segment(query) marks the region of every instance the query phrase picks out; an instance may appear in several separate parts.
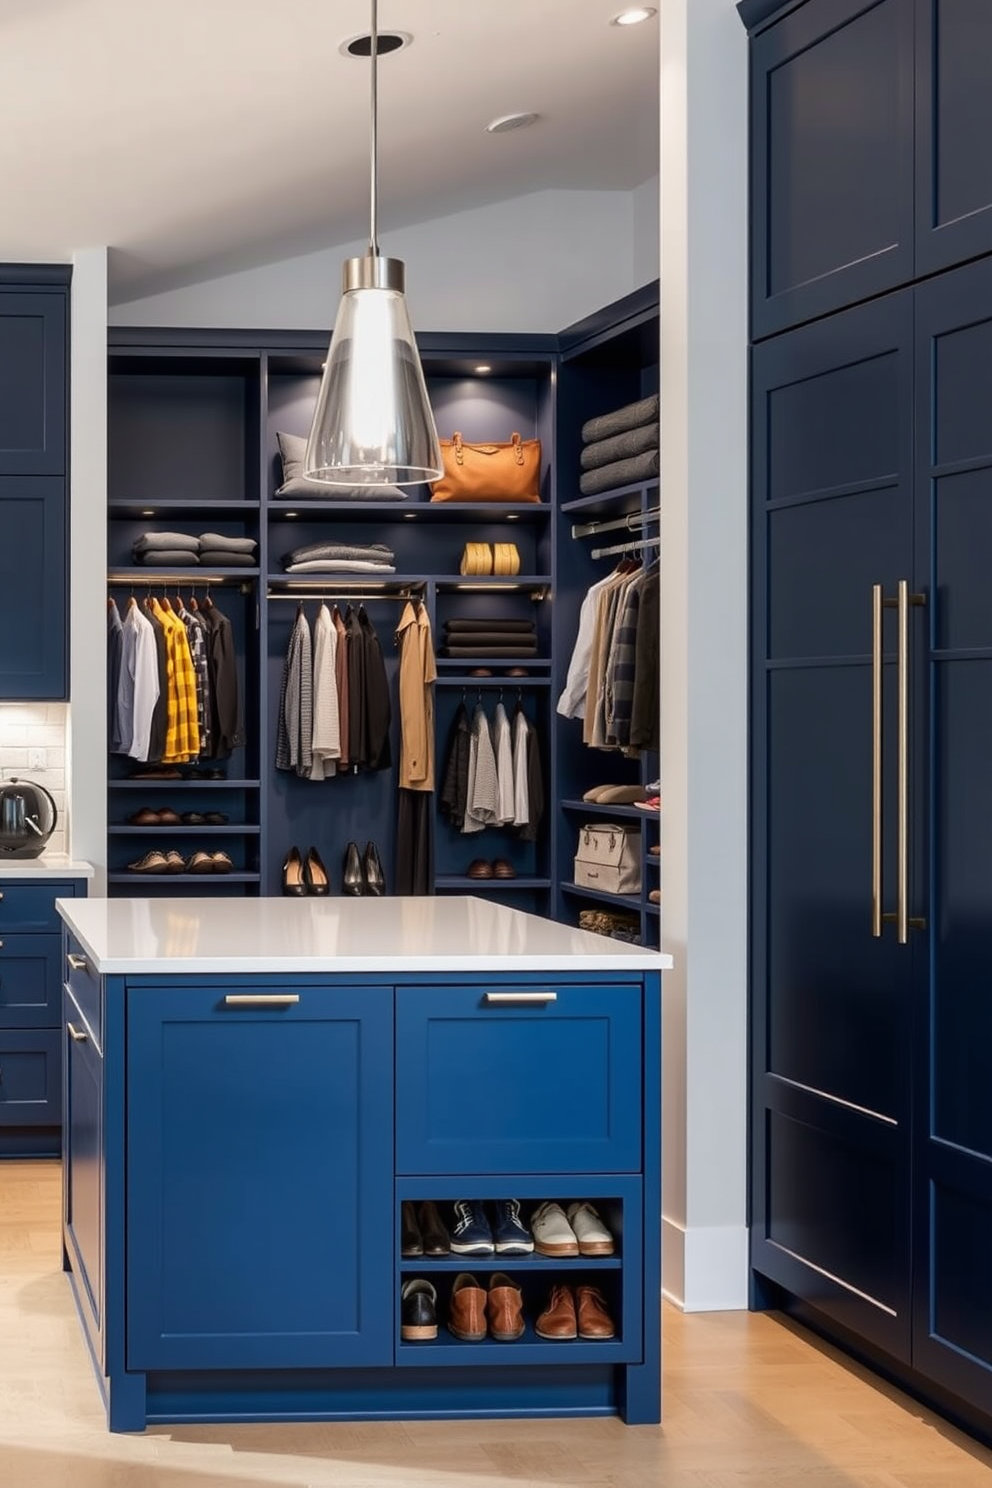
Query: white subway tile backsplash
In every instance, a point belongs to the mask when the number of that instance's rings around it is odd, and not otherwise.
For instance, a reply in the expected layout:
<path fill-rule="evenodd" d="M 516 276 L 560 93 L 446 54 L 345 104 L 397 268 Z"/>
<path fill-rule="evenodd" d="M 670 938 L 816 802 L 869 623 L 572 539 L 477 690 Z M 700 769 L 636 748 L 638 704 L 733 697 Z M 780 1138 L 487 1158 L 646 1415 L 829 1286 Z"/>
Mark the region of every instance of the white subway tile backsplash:
<path fill-rule="evenodd" d="M 49 842 L 47 850 L 53 852 L 66 852 L 67 810 L 65 767 L 65 743 L 68 714 L 66 705 L 57 703 L 19 704 L 0 704 L 0 779 L 23 773 L 26 777 L 35 779 L 52 794 L 59 814 L 58 827 Z M 45 750 L 46 768 L 33 770 L 29 765 L 29 751 L 39 748 Z"/>

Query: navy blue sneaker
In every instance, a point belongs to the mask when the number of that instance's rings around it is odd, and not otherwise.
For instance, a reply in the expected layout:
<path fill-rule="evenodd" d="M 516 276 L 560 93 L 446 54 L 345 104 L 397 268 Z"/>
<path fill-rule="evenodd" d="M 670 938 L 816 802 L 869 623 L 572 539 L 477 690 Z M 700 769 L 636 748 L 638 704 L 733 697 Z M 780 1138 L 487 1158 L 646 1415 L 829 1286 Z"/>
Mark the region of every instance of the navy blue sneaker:
<path fill-rule="evenodd" d="M 534 1243 L 532 1237 L 520 1217 L 520 1201 L 513 1199 L 501 1199 L 494 1202 L 495 1218 L 494 1234 L 496 1252 L 505 1255 L 524 1255 L 534 1252 Z"/>
<path fill-rule="evenodd" d="M 481 1202 L 477 1201 L 454 1201 L 455 1222 L 450 1241 L 450 1249 L 454 1254 L 477 1255 L 491 1255 L 494 1251 L 493 1236 Z"/>

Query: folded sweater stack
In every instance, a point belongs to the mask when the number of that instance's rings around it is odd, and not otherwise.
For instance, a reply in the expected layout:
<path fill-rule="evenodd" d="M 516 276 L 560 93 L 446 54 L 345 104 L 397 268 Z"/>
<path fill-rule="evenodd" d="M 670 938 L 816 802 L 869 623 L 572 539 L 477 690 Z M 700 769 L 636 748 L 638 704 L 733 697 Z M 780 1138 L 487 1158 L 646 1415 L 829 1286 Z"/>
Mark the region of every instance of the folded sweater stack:
<path fill-rule="evenodd" d="M 327 571 L 387 573 L 395 573 L 395 555 L 393 550 L 383 544 L 355 545 L 336 543 L 315 543 L 295 549 L 283 556 L 282 563 L 284 570 L 289 573 Z"/>
<path fill-rule="evenodd" d="M 207 532 L 197 536 L 176 532 L 146 532 L 131 546 L 135 564 L 160 567 L 188 566 L 235 567 L 254 567 L 256 560 L 257 543 L 253 538 L 233 537 Z"/>
<path fill-rule="evenodd" d="M 589 420 L 582 427 L 583 448 L 580 458 L 581 469 L 580 490 L 583 495 L 595 495 L 615 488 L 656 477 L 659 472 L 659 398 L 655 395 L 623 407 L 609 414 Z"/>
<path fill-rule="evenodd" d="M 503 617 L 486 617 L 477 619 L 453 619 L 445 622 L 444 644 L 440 654 L 453 658 L 532 658 L 537 656 L 536 624 L 531 620 L 507 619 Z"/>

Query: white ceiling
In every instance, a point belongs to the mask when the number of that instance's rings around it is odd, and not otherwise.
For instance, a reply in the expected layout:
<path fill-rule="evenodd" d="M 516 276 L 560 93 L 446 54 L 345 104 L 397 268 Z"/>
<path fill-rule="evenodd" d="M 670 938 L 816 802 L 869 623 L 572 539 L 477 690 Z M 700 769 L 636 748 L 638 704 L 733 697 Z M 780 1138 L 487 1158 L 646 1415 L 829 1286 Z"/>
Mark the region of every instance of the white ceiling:
<path fill-rule="evenodd" d="M 341 56 L 340 43 L 370 26 L 366 0 L 0 0 L 0 259 L 68 257 L 77 248 L 110 244 L 115 293 L 131 296 L 362 236 L 368 217 L 368 62 Z M 463 208 L 547 188 L 630 189 L 658 172 L 658 19 L 628 29 L 608 25 L 621 0 L 380 0 L 380 27 L 414 34 L 410 48 L 380 59 L 380 229 L 386 253 L 390 226 L 421 221 Z M 543 116 L 533 128 L 494 137 L 483 130 L 490 118 L 521 109 Z"/>

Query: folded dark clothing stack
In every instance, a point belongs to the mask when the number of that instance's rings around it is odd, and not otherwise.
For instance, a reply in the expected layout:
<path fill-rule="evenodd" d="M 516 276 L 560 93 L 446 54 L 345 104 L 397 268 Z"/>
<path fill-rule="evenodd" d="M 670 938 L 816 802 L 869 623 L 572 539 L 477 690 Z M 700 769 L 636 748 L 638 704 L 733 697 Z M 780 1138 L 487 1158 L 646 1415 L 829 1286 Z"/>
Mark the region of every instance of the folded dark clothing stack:
<path fill-rule="evenodd" d="M 504 657 L 531 658 L 537 656 L 536 624 L 530 620 L 507 619 L 498 616 L 473 619 L 454 619 L 445 622 L 445 643 L 440 653 L 451 658 Z"/>
<path fill-rule="evenodd" d="M 254 567 L 257 541 L 244 537 L 231 537 L 215 533 L 205 533 L 198 536 L 176 532 L 149 532 L 142 535 L 132 546 L 134 561 L 139 564 L 160 567 L 171 566 Z"/>
<path fill-rule="evenodd" d="M 655 395 L 625 406 L 610 413 L 587 421 L 582 428 L 583 448 L 580 458 L 583 473 L 580 478 L 580 490 L 583 495 L 595 495 L 615 488 L 656 477 L 660 468 L 659 445 L 659 398 Z"/>
<path fill-rule="evenodd" d="M 285 572 L 333 571 L 376 572 L 395 572 L 395 555 L 393 550 L 384 544 L 369 544 L 315 543 L 295 549 L 284 555 L 282 562 Z"/>

